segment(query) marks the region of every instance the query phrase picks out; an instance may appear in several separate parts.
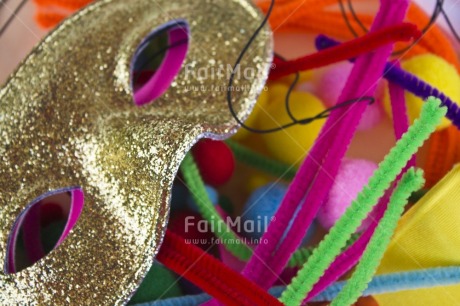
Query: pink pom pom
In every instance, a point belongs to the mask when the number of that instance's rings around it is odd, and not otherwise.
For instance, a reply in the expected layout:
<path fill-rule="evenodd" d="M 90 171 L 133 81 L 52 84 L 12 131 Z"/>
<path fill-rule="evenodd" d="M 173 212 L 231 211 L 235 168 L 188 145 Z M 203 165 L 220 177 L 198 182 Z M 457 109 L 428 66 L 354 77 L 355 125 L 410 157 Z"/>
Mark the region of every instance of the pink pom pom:
<path fill-rule="evenodd" d="M 371 161 L 356 159 L 344 159 L 341 165 L 334 184 L 329 193 L 326 201 L 319 210 L 317 218 L 321 225 L 326 229 L 330 229 L 343 214 L 362 189 L 367 183 L 369 179 L 377 168 L 377 164 Z M 367 217 L 364 221 L 359 230 L 363 229 L 369 225 L 370 220 Z"/>
<path fill-rule="evenodd" d="M 347 62 L 343 62 L 338 64 L 333 65 L 321 72 L 315 81 L 316 87 L 315 94 L 322 100 L 326 107 L 331 107 L 335 105 L 343 89 L 353 66 L 353 64 Z"/>
<path fill-rule="evenodd" d="M 335 105 L 344 87 L 353 66 L 354 65 L 348 62 L 344 62 L 332 66 L 326 70 L 322 72 L 316 81 L 316 88 L 313 94 L 317 95 L 322 100 L 326 107 L 331 107 Z M 359 130 L 366 130 L 371 128 L 378 124 L 384 115 L 384 111 L 381 105 L 381 102 L 383 97 L 384 91 L 382 83 L 379 83 L 375 96 L 376 101 L 371 105 L 368 106 L 362 118 L 358 127 Z"/>

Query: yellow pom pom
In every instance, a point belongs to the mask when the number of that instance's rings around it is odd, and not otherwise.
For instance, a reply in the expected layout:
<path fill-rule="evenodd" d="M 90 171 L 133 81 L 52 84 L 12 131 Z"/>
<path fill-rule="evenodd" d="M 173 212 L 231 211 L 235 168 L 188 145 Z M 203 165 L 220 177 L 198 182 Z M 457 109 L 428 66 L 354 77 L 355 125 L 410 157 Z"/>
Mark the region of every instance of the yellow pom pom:
<path fill-rule="evenodd" d="M 460 101 L 460 78 L 454 66 L 451 65 L 442 58 L 432 54 L 425 54 L 416 56 L 402 63 L 402 68 L 407 71 L 413 74 L 419 78 L 442 92 L 454 101 L 456 102 Z M 423 101 L 422 99 L 406 91 L 405 96 L 408 113 L 411 124 L 417 118 L 419 117 L 422 107 Z M 388 87 L 385 91 L 384 103 L 385 109 L 391 117 L 391 108 Z M 450 123 L 449 119 L 443 118 L 437 129 L 438 130 L 448 127 Z"/>
<path fill-rule="evenodd" d="M 270 120 L 271 115 L 267 113 L 268 107 L 271 101 L 285 100 L 285 97 L 288 90 L 289 86 L 281 82 L 273 82 L 267 86 L 267 90 L 264 89 L 261 93 L 251 113 L 245 122 L 244 122 L 246 126 L 258 129 L 260 129 L 259 122 L 262 121 Z M 232 138 L 239 141 L 247 138 L 252 132 L 249 131 L 242 127 L 238 131 Z"/>
<path fill-rule="evenodd" d="M 283 105 L 290 85 L 282 83 L 274 83 L 269 86 L 269 97 L 267 105 L 270 105 L 274 103 L 279 103 L 277 102 L 282 101 Z"/>
<path fill-rule="evenodd" d="M 296 125 L 286 129 L 272 133 L 262 135 L 267 147 L 273 156 L 279 160 L 289 164 L 298 166 L 310 149 L 318 135 L 325 121 L 321 119 L 306 125 Z M 285 108 L 285 98 L 288 86 L 274 88 L 273 94 L 269 96 L 268 114 L 259 117 L 259 128 L 266 129 L 277 127 L 292 122 Z M 312 117 L 325 110 L 324 106 L 320 100 L 312 94 L 304 92 L 294 92 L 291 93 L 290 102 L 291 111 L 298 120 Z"/>

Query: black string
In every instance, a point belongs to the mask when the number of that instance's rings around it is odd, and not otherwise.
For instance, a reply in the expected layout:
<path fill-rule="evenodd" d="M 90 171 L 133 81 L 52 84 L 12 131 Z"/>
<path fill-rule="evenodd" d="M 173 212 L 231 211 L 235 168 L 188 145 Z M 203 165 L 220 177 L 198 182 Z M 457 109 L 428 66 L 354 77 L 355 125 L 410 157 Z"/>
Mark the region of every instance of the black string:
<path fill-rule="evenodd" d="M 458 42 L 460 42 L 460 37 L 458 33 L 453 26 L 450 19 L 449 18 L 442 5 L 441 4 L 440 9 L 442 14 L 449 28 L 457 41 Z"/>
<path fill-rule="evenodd" d="M 421 30 L 424 34 L 432 25 L 436 21 L 439 14 L 443 8 L 444 0 L 436 0 L 436 3 L 435 8 L 430 18 L 430 20 L 426 26 Z M 370 31 L 368 30 L 358 17 L 356 11 L 355 11 L 351 0 L 347 0 L 349 9 L 352 14 L 353 18 L 360 26 L 366 33 Z M 347 24 L 349 21 L 346 15 L 347 14 L 342 14 L 346 20 Z M 341 1 L 343 0 L 338 0 Z"/>
<path fill-rule="evenodd" d="M 432 14 L 428 23 L 422 30 L 422 33 L 425 34 L 428 29 L 435 23 L 439 15 L 442 14 L 446 21 L 449 27 L 456 39 L 460 42 L 460 38 L 443 8 L 444 4 L 444 0 L 436 0 L 436 4 Z M 358 37 L 358 35 L 352 26 L 350 21 L 347 16 L 345 10 L 342 0 L 338 0 L 340 9 L 345 22 L 351 33 L 356 37 Z M 355 21 L 366 33 L 369 31 L 358 17 L 351 0 L 347 0 L 348 7 Z M 401 54 L 409 50 L 413 46 L 418 43 L 421 38 L 419 38 L 406 47 L 403 48 L 392 53 L 393 56 Z"/>
<path fill-rule="evenodd" d="M 372 97 L 367 96 L 360 98 L 352 99 L 336 105 L 321 112 L 315 116 L 298 120 L 293 115 L 289 106 L 289 98 L 291 93 L 299 79 L 299 74 L 297 71 L 296 76 L 287 93 L 285 100 L 287 112 L 292 121 L 291 122 L 278 127 L 269 129 L 262 130 L 250 127 L 240 120 L 233 107 L 232 98 L 232 93 L 233 83 L 237 67 L 238 67 L 243 57 L 253 42 L 267 22 L 270 16 L 276 0 L 272 0 L 270 6 L 266 15 L 262 22 L 250 38 L 239 55 L 232 70 L 227 89 L 227 101 L 230 112 L 234 118 L 242 127 L 251 132 L 263 134 L 275 132 L 297 125 L 303 125 L 308 124 L 316 120 L 327 118 L 331 112 L 339 108 L 347 106 L 357 102 L 366 101 L 372 103 L 376 100 Z M 285 60 L 281 57 L 282 60 Z"/>
<path fill-rule="evenodd" d="M 422 35 L 424 35 L 431 27 L 436 21 L 439 15 L 443 9 L 444 0 L 437 0 L 436 3 L 435 7 L 428 23 L 422 30 Z M 406 52 L 407 51 L 420 41 L 421 38 L 422 40 L 422 36 L 421 36 L 415 40 L 410 44 L 406 47 L 400 50 L 393 52 L 392 55 L 399 55 Z"/>
<path fill-rule="evenodd" d="M 351 24 L 350 20 L 349 20 L 347 15 L 346 14 L 345 8 L 342 0 L 338 0 L 339 5 L 342 16 L 348 28 L 354 37 L 358 37 L 359 36 L 357 32 L 356 32 Z M 367 30 L 366 31 L 367 33 Z"/>
<path fill-rule="evenodd" d="M 350 11 L 354 19 L 358 24 L 362 30 L 366 33 L 368 32 L 368 30 L 364 24 L 361 21 L 358 17 L 353 7 L 352 2 L 351 0 L 347 0 L 347 4 Z M 346 14 L 345 15 L 346 17 Z"/>
<path fill-rule="evenodd" d="M 293 81 L 288 89 L 285 99 L 285 107 L 288 115 L 292 121 L 296 122 L 297 120 L 293 114 L 292 113 L 290 106 L 290 98 L 291 94 L 298 82 L 300 77 L 300 73 L 296 71 L 295 76 L 295 77 Z"/>
<path fill-rule="evenodd" d="M 295 125 L 303 125 L 308 124 L 316 120 L 327 118 L 332 111 L 356 102 L 367 101 L 371 103 L 375 102 L 373 97 L 366 97 L 350 100 L 339 104 L 333 107 L 327 109 L 313 117 L 298 119 L 292 113 L 290 106 L 290 97 L 293 90 L 298 82 L 300 75 L 297 71 L 295 77 L 288 90 L 285 99 L 286 110 L 292 122 L 283 125 L 283 126 L 265 130 L 261 130 L 246 126 L 237 116 L 236 112 L 234 111 L 232 102 L 231 101 L 231 90 L 236 67 L 239 65 L 243 56 L 268 19 L 270 15 L 271 9 L 270 9 L 262 24 L 255 32 L 241 52 L 235 65 L 233 68 L 229 83 L 227 94 L 227 99 L 230 111 L 235 120 L 244 128 L 252 132 L 259 133 L 269 133 L 279 131 Z M 136 72 L 138 73 L 158 57 L 168 50 L 189 42 L 185 39 L 166 46 L 153 54 L 139 66 L 142 67 Z M 275 55 L 284 61 L 286 61 L 282 56 Z M 139 76 L 133 82 L 135 85 Z"/>
<path fill-rule="evenodd" d="M 0 29 L 0 38 L 8 28 L 15 17 L 16 17 L 27 2 L 29 0 L 22 0 L 9 17 L 5 23 Z M 1 4 L 0 9 L 6 2 L 6 0 L 1 2 L 2 6 Z"/>
<path fill-rule="evenodd" d="M 290 98 L 291 94 L 298 82 L 300 77 L 300 74 L 297 70 L 295 73 L 295 77 L 293 81 L 290 85 L 286 94 L 285 99 L 285 106 L 287 113 L 291 120 L 295 122 L 297 120 L 293 114 L 290 107 Z M 285 58 L 280 55 L 275 53 L 275 56 L 280 59 L 284 61 L 288 61 Z"/>

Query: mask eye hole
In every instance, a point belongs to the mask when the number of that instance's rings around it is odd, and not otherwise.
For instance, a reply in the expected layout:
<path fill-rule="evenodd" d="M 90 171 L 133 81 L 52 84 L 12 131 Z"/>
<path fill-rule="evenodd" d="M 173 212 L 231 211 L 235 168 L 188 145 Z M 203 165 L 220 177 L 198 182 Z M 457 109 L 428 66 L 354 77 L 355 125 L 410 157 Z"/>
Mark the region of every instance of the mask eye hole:
<path fill-rule="evenodd" d="M 163 94 L 169 87 L 179 72 L 187 54 L 189 43 L 189 24 L 184 20 L 175 20 L 161 26 L 152 32 L 141 44 L 138 48 L 133 59 L 131 77 L 132 75 L 132 86 L 134 94 L 134 101 L 137 107 L 152 102 Z"/>
<path fill-rule="evenodd" d="M 84 198 L 83 191 L 78 188 L 67 188 L 48 193 L 38 198 L 26 207 L 20 214 L 16 220 L 9 238 L 7 248 L 7 256 L 5 264 L 5 273 L 12 274 L 18 272 L 32 265 L 44 257 L 63 242 L 71 230 L 75 225 L 81 213 L 84 203 Z"/>

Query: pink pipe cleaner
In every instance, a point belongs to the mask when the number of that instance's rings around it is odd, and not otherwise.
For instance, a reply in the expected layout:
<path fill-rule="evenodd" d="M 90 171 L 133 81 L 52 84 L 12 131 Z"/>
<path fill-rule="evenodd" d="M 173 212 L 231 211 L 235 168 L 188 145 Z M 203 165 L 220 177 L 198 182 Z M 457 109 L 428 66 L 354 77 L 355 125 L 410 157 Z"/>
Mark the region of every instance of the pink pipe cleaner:
<path fill-rule="evenodd" d="M 243 272 L 244 275 L 256 282 L 266 290 L 271 286 L 285 266 L 293 251 L 298 247 L 305 232 L 311 223 L 333 182 L 333 178 L 337 173 L 341 161 L 349 145 L 366 106 L 364 103 L 358 103 L 336 111 L 331 114 L 309 155 L 305 160 L 290 187 L 273 221 L 269 226 L 263 238 L 268 240 L 268 244 L 261 244 L 256 248 L 255 253 Z M 347 83 L 339 99 L 339 103 L 358 97 L 369 95 L 374 93 L 378 79 L 380 79 L 386 62 L 392 50 L 392 46 L 388 45 L 377 50 L 376 52 L 359 57 L 354 66 Z M 408 3 L 406 0 L 397 2 L 391 1 L 383 1 L 372 28 L 373 31 L 383 27 L 399 23 L 403 20 Z M 298 204 L 303 198 L 308 187 L 310 187 L 302 206 L 291 227 L 286 239 L 276 248 Z M 330 150 L 331 144 L 335 144 L 334 150 Z"/>

